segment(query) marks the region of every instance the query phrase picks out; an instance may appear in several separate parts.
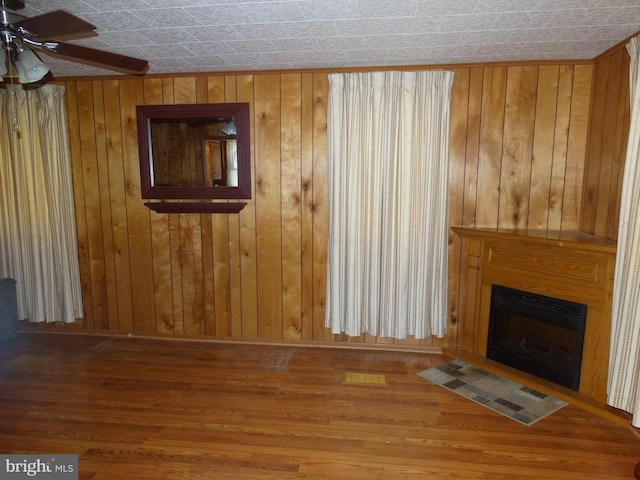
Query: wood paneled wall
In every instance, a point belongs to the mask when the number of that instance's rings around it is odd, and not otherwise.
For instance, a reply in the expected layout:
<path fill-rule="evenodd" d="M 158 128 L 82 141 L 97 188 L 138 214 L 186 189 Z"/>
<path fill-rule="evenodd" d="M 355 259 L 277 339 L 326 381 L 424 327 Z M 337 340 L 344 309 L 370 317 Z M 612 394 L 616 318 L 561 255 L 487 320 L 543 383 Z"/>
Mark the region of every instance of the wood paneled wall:
<path fill-rule="evenodd" d="M 391 341 L 366 335 L 356 338 L 331 335 L 324 325 L 327 222 L 327 182 L 326 121 L 328 74 L 320 71 L 226 75 L 169 76 L 140 79 L 70 79 L 66 82 L 85 317 L 83 329 L 199 337 L 273 340 L 387 343 L 429 346 L 457 346 L 457 322 L 460 279 L 461 242 L 452 232 L 449 250 L 449 330 L 445 339 Z M 571 230 L 579 229 L 590 109 L 595 66 L 589 64 L 548 64 L 456 67 L 452 98 L 449 181 L 451 226 Z M 158 214 L 144 207 L 140 194 L 135 106 L 147 103 L 249 102 L 251 108 L 253 197 L 239 214 Z"/>
<path fill-rule="evenodd" d="M 623 45 L 605 54 L 596 61 L 594 96 L 591 114 L 591 126 L 586 166 L 584 193 L 583 216 L 581 227 L 582 231 L 613 240 L 617 240 L 620 201 L 630 119 L 629 90 L 629 56 Z"/>

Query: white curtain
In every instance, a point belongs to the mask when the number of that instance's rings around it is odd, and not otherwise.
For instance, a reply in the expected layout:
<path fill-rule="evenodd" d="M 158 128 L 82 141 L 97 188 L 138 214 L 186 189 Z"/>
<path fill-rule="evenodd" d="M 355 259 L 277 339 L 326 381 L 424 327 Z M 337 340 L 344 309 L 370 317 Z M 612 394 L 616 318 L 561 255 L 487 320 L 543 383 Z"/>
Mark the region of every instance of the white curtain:
<path fill-rule="evenodd" d="M 623 181 L 618 236 L 616 265 L 614 281 L 608 392 L 608 404 L 633 414 L 633 426 L 640 427 L 640 394 L 639 389 L 640 359 L 640 250 L 637 245 L 640 239 L 640 43 L 637 37 L 631 40 L 627 47 L 630 57 L 630 101 L 631 117 Z"/>
<path fill-rule="evenodd" d="M 237 141 L 225 141 L 226 148 L 227 168 L 226 174 L 227 178 L 226 185 L 234 186 L 238 186 L 238 176 L 237 153 Z"/>
<path fill-rule="evenodd" d="M 345 333 L 349 336 L 358 336 L 365 332 L 377 336 L 402 339 L 409 335 L 419 338 L 445 335 L 447 322 L 447 249 L 448 227 L 447 189 L 450 94 L 454 73 L 444 71 L 406 72 L 390 71 L 355 74 L 333 74 L 329 76 L 330 86 L 328 110 L 329 230 L 326 323 L 333 333 Z"/>
<path fill-rule="evenodd" d="M 64 103 L 64 87 L 48 84 L 39 88 L 26 90 L 17 85 L 6 85 L 0 92 L 0 277 L 8 277 L 17 280 L 18 312 L 20 319 L 28 319 L 33 322 L 73 321 L 83 316 L 67 128 Z"/>

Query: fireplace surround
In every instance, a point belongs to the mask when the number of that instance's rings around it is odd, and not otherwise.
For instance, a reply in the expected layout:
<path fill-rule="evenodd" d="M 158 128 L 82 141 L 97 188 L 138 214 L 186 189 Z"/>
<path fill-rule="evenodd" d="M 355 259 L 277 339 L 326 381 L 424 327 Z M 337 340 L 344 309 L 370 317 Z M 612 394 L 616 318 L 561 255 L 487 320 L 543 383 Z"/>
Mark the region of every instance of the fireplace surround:
<path fill-rule="evenodd" d="M 615 242 L 581 232 L 557 231 L 523 231 L 451 227 L 461 238 L 461 264 L 463 281 L 460 286 L 459 325 L 458 348 L 463 352 L 502 364 L 487 358 L 492 289 L 494 285 L 582 304 L 587 306 L 578 389 L 576 393 L 582 401 L 594 400 L 605 411 L 611 322 L 611 309 L 616 250 Z M 532 374 L 526 374 L 533 378 L 543 379 Z M 545 381 L 562 389 L 557 383 Z"/>
<path fill-rule="evenodd" d="M 577 391 L 579 386 L 587 305 L 501 286 L 493 284 L 492 288 L 486 357 L 512 367 Z"/>

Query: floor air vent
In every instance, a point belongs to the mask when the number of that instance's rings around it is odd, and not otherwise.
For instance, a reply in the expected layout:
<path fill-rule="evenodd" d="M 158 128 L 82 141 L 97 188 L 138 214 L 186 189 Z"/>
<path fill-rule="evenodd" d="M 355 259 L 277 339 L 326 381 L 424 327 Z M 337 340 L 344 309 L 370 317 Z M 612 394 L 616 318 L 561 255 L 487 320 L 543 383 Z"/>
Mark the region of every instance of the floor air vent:
<path fill-rule="evenodd" d="M 388 386 L 388 381 L 387 376 L 383 374 L 365 373 L 344 373 L 342 379 L 342 384 L 351 385 L 383 386 Z"/>

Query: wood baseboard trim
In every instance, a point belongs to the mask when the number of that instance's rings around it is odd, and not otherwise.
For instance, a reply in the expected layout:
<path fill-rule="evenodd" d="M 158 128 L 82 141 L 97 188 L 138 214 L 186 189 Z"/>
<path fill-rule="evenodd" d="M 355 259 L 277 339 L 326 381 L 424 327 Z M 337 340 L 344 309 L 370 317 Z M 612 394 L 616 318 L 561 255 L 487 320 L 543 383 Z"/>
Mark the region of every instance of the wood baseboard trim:
<path fill-rule="evenodd" d="M 389 351 L 403 353 L 435 354 L 442 355 L 444 350 L 440 347 L 403 344 L 353 342 L 311 341 L 290 339 L 286 340 L 251 338 L 215 337 L 208 338 L 200 336 L 194 336 L 182 335 L 178 337 L 171 335 L 159 334 L 135 334 L 123 332 L 103 332 L 97 331 L 93 332 L 56 329 L 22 329 L 21 334 L 77 335 L 110 337 L 185 342 L 196 342 L 211 343 L 276 346 L 304 348 L 321 348 L 344 349 L 378 351 Z"/>
<path fill-rule="evenodd" d="M 486 370 L 495 373 L 564 401 L 576 407 L 624 427 L 631 428 L 631 416 L 625 412 L 616 409 L 597 401 L 586 395 L 549 382 L 478 355 L 469 353 L 459 349 L 443 347 L 443 354 L 449 357 L 461 359 Z"/>

